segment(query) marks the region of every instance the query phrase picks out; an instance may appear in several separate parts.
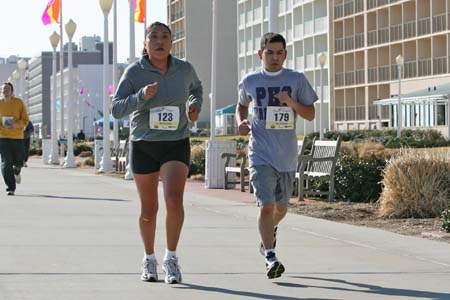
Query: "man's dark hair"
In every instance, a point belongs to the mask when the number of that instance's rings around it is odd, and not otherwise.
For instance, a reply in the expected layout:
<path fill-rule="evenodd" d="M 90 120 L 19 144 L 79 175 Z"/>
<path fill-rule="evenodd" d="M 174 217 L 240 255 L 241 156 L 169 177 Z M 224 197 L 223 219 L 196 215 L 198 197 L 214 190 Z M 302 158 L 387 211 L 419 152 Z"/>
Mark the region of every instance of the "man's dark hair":
<path fill-rule="evenodd" d="M 169 26 L 161 22 L 154 22 L 148 26 L 147 27 L 145 33 L 145 39 L 151 31 L 157 27 L 161 26 L 162 27 L 166 28 L 169 32 L 170 36 L 172 36 L 171 30 L 170 30 Z M 145 48 L 145 46 L 142 52 L 143 57 L 144 56 L 148 56 L 148 54 Z"/>
<path fill-rule="evenodd" d="M 13 84 L 10 82 L 3 82 L 2 86 L 3 85 L 9 85 L 11 88 L 12 93 L 14 90 Z"/>
<path fill-rule="evenodd" d="M 270 32 L 266 33 L 261 37 L 260 45 L 260 49 L 263 50 L 265 49 L 268 43 L 273 43 L 280 42 L 283 44 L 283 48 L 286 49 L 286 41 L 284 37 L 281 34 Z"/>

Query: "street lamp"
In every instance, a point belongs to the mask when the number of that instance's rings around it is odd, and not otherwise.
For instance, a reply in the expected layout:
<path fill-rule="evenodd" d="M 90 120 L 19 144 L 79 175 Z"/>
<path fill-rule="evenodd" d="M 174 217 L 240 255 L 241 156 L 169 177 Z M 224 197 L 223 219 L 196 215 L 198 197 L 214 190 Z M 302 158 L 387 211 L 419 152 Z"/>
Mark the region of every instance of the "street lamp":
<path fill-rule="evenodd" d="M 404 63 L 404 57 L 400 54 L 396 57 L 396 61 L 398 69 L 398 97 L 397 118 L 397 125 L 398 123 L 397 130 L 397 138 L 401 139 L 402 121 L 402 116 L 401 95 L 401 86 L 402 70 Z"/>
<path fill-rule="evenodd" d="M 24 87 L 25 71 L 27 66 L 27 62 L 22 57 L 17 63 L 19 71 L 20 79 L 20 95 L 23 101 L 25 101 L 25 91 Z"/>
<path fill-rule="evenodd" d="M 107 69 L 109 61 L 109 52 L 108 29 L 108 15 L 112 7 L 113 0 L 99 0 L 99 3 L 104 15 L 104 34 L 103 57 L 103 152 L 102 159 L 100 163 L 100 172 L 109 173 L 113 171 L 110 150 L 110 128 L 109 119 L 110 113 L 110 102 L 108 90 L 108 71 Z"/>
<path fill-rule="evenodd" d="M 73 125 L 74 121 L 73 106 L 73 77 L 72 54 L 72 39 L 75 32 L 77 26 L 75 22 L 71 18 L 65 26 L 66 33 L 69 39 L 68 48 L 68 94 L 67 105 L 68 109 L 67 144 L 67 154 L 65 158 L 64 168 L 72 168 L 76 167 L 76 165 L 73 150 Z"/>
<path fill-rule="evenodd" d="M 53 78 L 53 83 L 51 105 L 51 145 L 52 145 L 48 163 L 51 164 L 55 164 L 59 165 L 58 151 L 56 123 L 56 95 L 57 97 L 56 88 L 57 83 L 56 68 L 56 48 L 60 40 L 60 36 L 54 31 L 50 37 L 50 41 L 53 49 L 52 72 Z"/>
<path fill-rule="evenodd" d="M 20 74 L 18 70 L 14 70 L 12 74 L 12 78 L 14 82 L 15 86 L 17 83 L 20 78 Z"/>
<path fill-rule="evenodd" d="M 324 140 L 323 120 L 324 91 L 323 84 L 323 71 L 325 63 L 326 63 L 327 57 L 325 53 L 321 53 L 319 56 L 319 63 L 321 68 L 320 75 L 320 86 L 321 90 L 320 95 L 320 116 L 319 120 L 320 124 L 319 129 L 320 127 L 320 140 Z"/>

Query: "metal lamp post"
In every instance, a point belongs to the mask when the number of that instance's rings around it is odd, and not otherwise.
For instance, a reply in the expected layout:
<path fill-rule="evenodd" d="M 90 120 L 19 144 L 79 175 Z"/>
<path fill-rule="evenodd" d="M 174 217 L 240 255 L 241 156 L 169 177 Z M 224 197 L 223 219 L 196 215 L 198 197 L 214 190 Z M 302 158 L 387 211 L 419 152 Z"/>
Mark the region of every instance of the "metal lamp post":
<path fill-rule="evenodd" d="M 324 140 L 323 115 L 324 96 L 323 79 L 323 73 L 325 62 L 326 64 L 327 57 L 325 53 L 321 53 L 319 57 L 319 63 L 321 68 L 320 75 L 320 86 L 321 90 L 320 95 L 320 116 L 319 120 L 320 124 L 319 129 L 320 127 L 320 140 Z"/>
<path fill-rule="evenodd" d="M 56 123 L 56 99 L 57 95 L 56 90 L 57 81 L 56 70 L 56 48 L 60 40 L 60 36 L 54 31 L 50 37 L 50 41 L 53 49 L 52 72 L 53 80 L 52 94 L 51 105 L 51 151 L 48 163 L 51 164 L 55 164 L 59 165 L 58 149 Z"/>
<path fill-rule="evenodd" d="M 100 163 L 100 172 L 109 173 L 113 171 L 111 156 L 110 151 L 110 126 L 109 122 L 110 116 L 110 100 L 108 90 L 108 71 L 107 69 L 109 61 L 109 52 L 108 29 L 108 15 L 112 7 L 113 0 L 99 0 L 99 3 L 104 15 L 104 36 L 103 59 L 103 152 L 102 159 Z"/>
<path fill-rule="evenodd" d="M 67 101 L 68 113 L 67 136 L 67 153 L 65 159 L 64 168 L 72 168 L 76 167 L 75 159 L 73 149 L 73 125 L 74 121 L 73 104 L 73 77 L 72 54 L 72 39 L 75 32 L 77 26 L 75 22 L 71 18 L 65 26 L 66 33 L 69 39 L 68 48 L 68 97 Z"/>
<path fill-rule="evenodd" d="M 396 61 L 398 69 L 398 97 L 397 118 L 397 138 L 401 139 L 402 121 L 402 116 L 401 95 L 401 86 L 402 70 L 404 63 L 404 57 L 400 54 L 396 57 Z"/>
<path fill-rule="evenodd" d="M 17 63 L 19 71 L 20 79 L 20 97 L 21 97 L 24 102 L 25 100 L 25 92 L 24 83 L 25 75 L 25 71 L 27 67 L 27 62 L 22 57 Z"/>
<path fill-rule="evenodd" d="M 18 70 L 14 70 L 12 74 L 12 78 L 14 82 L 15 86 L 16 84 L 19 80 L 20 78 L 20 74 Z"/>

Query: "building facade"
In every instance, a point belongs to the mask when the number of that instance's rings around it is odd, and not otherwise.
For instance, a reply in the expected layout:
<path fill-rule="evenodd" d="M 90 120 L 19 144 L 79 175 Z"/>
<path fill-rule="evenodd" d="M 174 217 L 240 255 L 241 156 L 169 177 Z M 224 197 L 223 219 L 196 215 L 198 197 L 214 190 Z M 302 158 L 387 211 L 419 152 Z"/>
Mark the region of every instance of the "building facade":
<path fill-rule="evenodd" d="M 212 33 L 212 0 L 168 0 L 168 23 L 172 31 L 173 44 L 172 49 L 172 55 L 178 58 L 189 61 L 194 66 L 203 86 L 204 103 L 198 122 L 198 127 L 209 127 L 210 115 L 210 102 L 209 95 L 211 91 Z M 220 108 L 237 102 L 237 64 L 236 59 L 237 55 L 236 36 L 236 1 L 226 1 L 216 1 L 218 8 L 217 22 L 220 29 L 217 38 L 217 76 L 216 107 Z"/>
<path fill-rule="evenodd" d="M 284 66 L 304 73 L 321 100 L 321 74 L 322 72 L 323 98 L 323 106 L 321 111 L 320 100 L 316 104 L 316 109 L 319 113 L 323 110 L 323 128 L 329 129 L 332 110 L 330 104 L 330 70 L 328 61 L 330 57 L 330 42 L 329 1 L 325 0 L 279 0 L 277 8 L 278 22 L 275 26 L 277 32 L 281 33 L 285 38 L 287 43 L 287 58 Z M 238 0 L 238 37 L 238 72 L 240 81 L 248 73 L 261 68 L 261 61 L 257 53 L 260 47 L 260 39 L 263 34 L 269 31 L 269 0 Z M 297 134 L 306 134 L 320 129 L 319 116 L 311 122 L 301 119 L 297 123 Z M 328 58 L 322 70 L 317 58 L 322 53 L 326 54 Z"/>
<path fill-rule="evenodd" d="M 334 77 L 335 129 L 340 130 L 397 127 L 397 101 L 389 101 L 385 99 L 399 98 L 399 69 L 401 73 L 401 90 L 400 95 L 413 93 L 417 91 L 433 91 L 438 86 L 449 82 L 450 30 L 450 0 L 350 0 L 334 0 L 333 5 L 333 17 L 334 49 L 333 62 L 335 73 Z M 431 127 L 443 130 L 448 124 L 448 101 L 436 101 L 418 97 L 410 99 L 402 105 L 402 127 Z M 401 54 L 404 61 L 400 69 L 395 59 Z"/>

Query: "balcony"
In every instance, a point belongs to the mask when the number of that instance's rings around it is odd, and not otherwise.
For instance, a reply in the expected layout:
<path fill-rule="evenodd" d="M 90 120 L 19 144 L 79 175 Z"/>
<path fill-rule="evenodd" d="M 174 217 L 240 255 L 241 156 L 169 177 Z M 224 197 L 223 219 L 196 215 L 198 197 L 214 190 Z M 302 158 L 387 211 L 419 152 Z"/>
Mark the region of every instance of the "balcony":
<path fill-rule="evenodd" d="M 390 79 L 389 65 L 383 65 L 385 66 L 380 66 L 378 69 L 378 81 L 389 81 Z"/>
<path fill-rule="evenodd" d="M 365 80 L 365 70 L 363 69 L 359 69 L 355 71 L 356 79 L 356 84 L 364 84 Z"/>
<path fill-rule="evenodd" d="M 305 21 L 304 24 L 304 35 L 309 35 L 313 34 L 313 21 Z"/>
<path fill-rule="evenodd" d="M 334 8 L 334 15 L 335 19 L 342 18 L 344 15 L 344 8 L 343 4 L 338 4 L 340 5 L 335 5 Z"/>
<path fill-rule="evenodd" d="M 314 54 L 310 54 L 306 55 L 306 58 L 305 69 L 310 69 L 315 67 L 315 61 L 314 57 L 315 58 Z"/>
<path fill-rule="evenodd" d="M 354 1 L 352 0 L 348 1 L 348 0 L 344 3 L 344 16 L 346 16 L 354 14 Z"/>
<path fill-rule="evenodd" d="M 355 13 L 358 13 L 363 11 L 364 9 L 364 0 L 356 0 L 355 3 Z"/>
<path fill-rule="evenodd" d="M 357 33 L 355 36 L 355 49 L 364 47 L 364 34 L 363 32 L 361 33 Z"/>
<path fill-rule="evenodd" d="M 427 58 L 429 59 L 419 59 L 418 62 L 418 76 L 420 77 L 427 76 L 431 75 L 431 58 Z"/>
<path fill-rule="evenodd" d="M 339 38 L 335 39 L 335 53 L 344 51 L 344 38 Z"/>
<path fill-rule="evenodd" d="M 433 74 L 435 75 L 447 73 L 447 57 L 439 57 L 433 59 Z"/>
<path fill-rule="evenodd" d="M 369 120 L 388 119 L 389 119 L 389 106 L 380 106 L 372 104 L 373 105 L 369 105 Z"/>
<path fill-rule="evenodd" d="M 412 61 L 405 62 L 404 65 L 404 78 L 410 78 L 417 77 L 416 65 L 416 61 L 414 60 L 410 60 Z"/>
<path fill-rule="evenodd" d="M 303 36 L 303 25 L 301 24 L 298 24 L 294 25 L 294 39 L 297 40 L 302 38 Z"/>
<path fill-rule="evenodd" d="M 446 26 L 446 13 L 434 16 L 433 15 L 432 24 L 433 28 L 433 32 L 439 32 L 445 30 Z"/>
<path fill-rule="evenodd" d="M 368 46 L 371 46 L 377 44 L 377 30 L 371 30 L 373 31 L 368 31 Z"/>
<path fill-rule="evenodd" d="M 404 35 L 404 39 L 406 39 L 411 38 L 416 36 L 416 21 L 411 21 L 409 22 L 408 22 L 403 25 Z"/>
<path fill-rule="evenodd" d="M 378 44 L 382 44 L 390 42 L 389 41 L 389 27 L 385 27 L 378 30 Z"/>
<path fill-rule="evenodd" d="M 345 73 L 345 85 L 347 86 L 354 85 L 354 72 L 353 71 Z"/>
<path fill-rule="evenodd" d="M 345 79 L 345 74 L 343 73 L 336 73 L 335 78 L 335 86 L 338 87 L 344 86 L 344 81 L 345 83 L 344 77 Z"/>
<path fill-rule="evenodd" d="M 347 36 L 349 37 L 345 37 L 344 43 L 345 47 L 345 51 L 353 50 L 354 48 L 354 36 Z"/>
<path fill-rule="evenodd" d="M 297 70 L 304 70 L 304 60 L 303 56 L 299 56 L 301 57 L 297 57 L 295 61 L 295 66 Z"/>
<path fill-rule="evenodd" d="M 369 83 L 376 82 L 377 80 L 377 67 L 373 67 L 368 69 L 368 79 Z"/>
<path fill-rule="evenodd" d="M 377 0 L 367 0 L 367 10 L 369 10 L 377 7 Z"/>
<path fill-rule="evenodd" d="M 390 40 L 391 42 L 399 40 L 403 39 L 402 38 L 402 24 L 398 24 L 396 25 L 392 25 L 390 28 Z"/>
<path fill-rule="evenodd" d="M 317 18 L 315 21 L 315 27 L 314 29 L 316 33 L 325 32 L 329 31 L 328 30 L 328 19 L 327 17 L 323 17 L 321 18 Z"/>
<path fill-rule="evenodd" d="M 418 34 L 419 36 L 422 35 L 430 34 L 431 30 L 430 22 L 430 18 L 428 17 L 424 18 L 423 18 L 418 21 Z"/>

